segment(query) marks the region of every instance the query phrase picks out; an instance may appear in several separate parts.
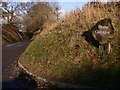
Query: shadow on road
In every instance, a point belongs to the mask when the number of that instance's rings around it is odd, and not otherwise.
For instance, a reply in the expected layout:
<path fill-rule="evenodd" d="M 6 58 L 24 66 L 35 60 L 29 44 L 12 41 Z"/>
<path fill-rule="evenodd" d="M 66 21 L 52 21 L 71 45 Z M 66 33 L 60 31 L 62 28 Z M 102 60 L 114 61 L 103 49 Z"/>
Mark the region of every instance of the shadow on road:
<path fill-rule="evenodd" d="M 36 90 L 38 86 L 37 87 L 37 82 L 33 79 L 35 78 L 31 78 L 31 76 L 23 72 L 20 72 L 20 73 L 17 78 L 12 79 L 14 80 L 4 81 L 2 83 L 2 90 L 10 89 L 17 88 L 22 88 L 23 89 L 24 88 L 30 89 L 34 90 L 32 89 Z"/>

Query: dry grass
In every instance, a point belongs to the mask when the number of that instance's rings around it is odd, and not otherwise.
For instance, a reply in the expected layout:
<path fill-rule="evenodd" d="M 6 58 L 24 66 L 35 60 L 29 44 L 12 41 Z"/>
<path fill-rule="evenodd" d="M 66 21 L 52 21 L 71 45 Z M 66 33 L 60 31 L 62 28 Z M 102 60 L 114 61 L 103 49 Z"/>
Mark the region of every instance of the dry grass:
<path fill-rule="evenodd" d="M 27 36 L 25 35 L 21 36 L 21 34 L 19 32 L 17 27 L 14 26 L 16 25 L 10 24 L 5 24 L 7 25 L 3 25 L 2 28 L 2 43 L 4 44 L 5 43 L 12 42 L 19 41 L 25 38 L 27 38 Z"/>
<path fill-rule="evenodd" d="M 35 39 L 29 46 L 22 56 L 21 55 L 20 61 L 29 71 L 34 73 L 35 74 L 40 76 L 45 77 L 51 80 L 55 80 L 63 82 L 69 82 L 82 85 L 108 87 L 119 87 L 120 81 L 119 75 L 120 75 L 119 50 L 119 44 L 118 40 L 120 29 L 120 24 L 118 23 L 118 19 L 115 14 L 114 12 L 110 12 L 106 11 L 103 9 L 98 9 L 91 7 L 87 7 L 89 8 L 85 8 L 81 11 L 78 10 L 69 15 L 67 18 L 59 23 L 56 23 L 52 25 L 46 27 L 46 29 L 51 29 L 51 30 L 42 36 L 38 35 Z M 104 58 L 101 58 L 99 54 L 96 51 L 95 47 L 92 46 L 86 42 L 82 36 L 81 36 L 83 32 L 88 30 L 90 28 L 97 22 L 104 18 L 111 18 L 116 31 L 115 32 L 116 37 L 114 39 L 112 43 L 112 53 Z"/>

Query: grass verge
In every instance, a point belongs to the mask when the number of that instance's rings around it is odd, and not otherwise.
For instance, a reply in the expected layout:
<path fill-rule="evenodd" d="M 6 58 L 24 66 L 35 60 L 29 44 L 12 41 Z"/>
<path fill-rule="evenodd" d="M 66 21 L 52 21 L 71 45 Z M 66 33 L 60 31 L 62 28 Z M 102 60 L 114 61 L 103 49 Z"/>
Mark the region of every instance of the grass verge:
<path fill-rule="evenodd" d="M 120 55 L 119 48 L 119 40 L 118 42 L 119 34 L 118 35 L 119 31 L 120 28 L 118 24 L 119 24 L 116 17 L 114 13 L 108 12 L 107 12 L 101 9 L 100 9 L 98 13 L 98 10 L 93 8 L 94 7 L 88 7 L 90 8 L 85 8 L 81 13 L 81 17 L 79 18 L 75 17 L 72 19 L 70 15 L 63 24 L 60 24 L 56 26 L 51 30 L 49 30 L 46 34 L 42 36 L 38 35 L 34 40 L 28 47 L 25 52 L 24 52 L 20 58 L 20 63 L 29 71 L 39 76 L 41 76 L 50 80 L 53 80 L 61 82 L 65 82 L 83 85 L 90 86 L 111 87 L 119 87 L 120 81 L 120 65 L 119 58 L 120 60 L 119 53 Z M 81 36 L 83 32 L 87 30 L 91 27 L 98 21 L 106 17 L 113 18 L 113 24 L 116 28 L 115 37 L 112 43 L 112 53 L 105 58 L 101 58 L 99 54 L 96 52 L 96 48 L 87 43 L 82 36 Z"/>

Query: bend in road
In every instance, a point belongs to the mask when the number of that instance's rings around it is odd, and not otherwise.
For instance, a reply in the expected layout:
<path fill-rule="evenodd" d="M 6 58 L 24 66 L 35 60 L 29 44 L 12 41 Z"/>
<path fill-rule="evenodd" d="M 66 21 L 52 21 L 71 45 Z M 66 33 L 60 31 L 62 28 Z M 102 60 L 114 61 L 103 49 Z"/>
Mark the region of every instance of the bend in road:
<path fill-rule="evenodd" d="M 20 71 L 18 67 L 17 66 L 18 59 L 20 55 L 24 52 L 26 48 L 30 43 L 32 41 L 28 40 L 24 40 L 19 42 L 3 45 L 2 48 L 2 86 L 3 90 L 5 88 L 26 88 L 24 87 L 31 88 L 36 88 L 37 86 L 36 82 L 34 80 L 30 79 L 29 75 L 24 74 L 26 73 L 20 72 Z"/>

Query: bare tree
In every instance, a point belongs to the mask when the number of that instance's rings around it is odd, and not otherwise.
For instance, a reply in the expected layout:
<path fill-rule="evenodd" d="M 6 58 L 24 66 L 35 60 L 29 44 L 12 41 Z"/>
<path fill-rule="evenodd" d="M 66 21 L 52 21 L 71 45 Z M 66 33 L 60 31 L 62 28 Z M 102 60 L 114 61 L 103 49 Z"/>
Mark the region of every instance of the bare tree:
<path fill-rule="evenodd" d="M 16 2 L 18 3 L 14 2 L 2 2 L 2 7 L 1 7 L 7 14 L 7 22 L 10 23 L 11 23 L 14 17 L 15 17 L 15 13 L 18 9 L 20 5 L 20 3 Z"/>
<path fill-rule="evenodd" d="M 21 17 L 23 13 L 24 14 L 27 14 L 30 10 L 31 8 L 34 4 L 34 2 L 29 2 L 25 3 L 21 2 L 2 2 L 1 9 L 8 14 L 6 15 L 7 17 L 7 21 L 8 23 L 12 23 L 15 16 L 16 19 L 16 15 L 17 16 Z"/>
<path fill-rule="evenodd" d="M 58 3 L 54 3 L 55 10 L 54 11 L 55 14 L 57 18 L 58 21 L 60 13 L 60 11 L 59 13 L 60 7 L 59 8 Z"/>

